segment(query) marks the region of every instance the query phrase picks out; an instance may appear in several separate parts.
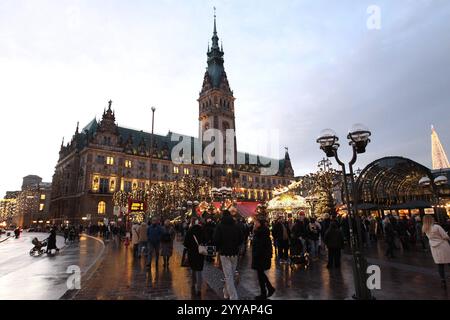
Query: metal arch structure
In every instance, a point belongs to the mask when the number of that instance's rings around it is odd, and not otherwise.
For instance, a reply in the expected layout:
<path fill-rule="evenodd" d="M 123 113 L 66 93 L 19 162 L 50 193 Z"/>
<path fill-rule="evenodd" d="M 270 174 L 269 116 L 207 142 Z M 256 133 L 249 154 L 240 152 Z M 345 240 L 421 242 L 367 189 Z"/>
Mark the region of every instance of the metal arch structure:
<path fill-rule="evenodd" d="M 423 189 L 418 182 L 423 176 L 427 176 L 433 181 L 433 175 L 430 169 L 410 159 L 397 156 L 390 156 L 375 160 L 363 169 L 356 182 L 357 191 L 360 203 L 372 203 L 381 206 L 390 206 L 414 200 L 428 200 L 433 196 L 431 192 Z M 437 187 L 432 183 L 433 190 Z"/>

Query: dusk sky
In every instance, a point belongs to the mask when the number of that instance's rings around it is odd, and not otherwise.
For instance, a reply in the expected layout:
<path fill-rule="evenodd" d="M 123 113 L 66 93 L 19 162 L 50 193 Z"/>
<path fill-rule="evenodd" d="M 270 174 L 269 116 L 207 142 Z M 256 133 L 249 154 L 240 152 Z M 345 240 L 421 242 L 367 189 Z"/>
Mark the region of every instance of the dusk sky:
<path fill-rule="evenodd" d="M 359 157 L 356 167 L 362 168 L 371 161 L 390 155 L 405 156 L 431 168 L 430 126 L 434 125 L 447 152 L 450 146 L 450 0 L 327 1 L 319 0 L 274 1 L 256 0 L 123 1 L 115 0 L 0 0 L 0 135 L 3 149 L 0 159 L 0 197 L 8 190 L 19 190 L 24 175 L 36 174 L 51 182 L 62 138 L 69 141 L 75 131 L 77 120 L 82 128 L 95 117 L 99 118 L 111 98 L 118 125 L 151 131 L 151 106 L 155 106 L 155 132 L 164 135 L 169 131 L 198 136 L 198 98 L 206 65 L 206 52 L 213 30 L 213 7 L 217 6 L 217 28 L 225 53 L 225 67 L 235 99 L 238 150 L 256 152 L 258 141 L 247 137 L 271 130 L 279 130 L 280 156 L 288 145 L 296 176 L 314 171 L 323 155 L 315 141 L 321 129 L 332 127 L 343 140 L 353 123 L 363 123 L 373 131 L 367 152 Z M 381 30 L 369 29 L 367 7 L 377 5 L 381 11 Z M 350 148 L 341 141 L 343 157 L 350 157 Z"/>

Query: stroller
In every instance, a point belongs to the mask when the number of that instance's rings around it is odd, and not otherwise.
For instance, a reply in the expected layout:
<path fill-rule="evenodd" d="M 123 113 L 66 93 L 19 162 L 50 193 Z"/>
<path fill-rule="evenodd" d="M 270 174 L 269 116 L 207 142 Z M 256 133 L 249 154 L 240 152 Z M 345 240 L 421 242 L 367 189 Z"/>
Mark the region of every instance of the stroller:
<path fill-rule="evenodd" d="M 299 239 L 295 239 L 297 240 L 292 243 L 290 250 L 290 267 L 292 270 L 300 267 L 306 269 L 308 268 L 310 264 L 310 260 L 309 255 L 306 249 L 308 248 L 304 248 L 304 254 L 302 254 L 302 243 Z"/>
<path fill-rule="evenodd" d="M 41 256 L 45 251 L 45 249 L 44 249 L 47 245 L 48 244 L 47 239 L 40 241 L 35 237 L 34 239 L 33 237 L 32 244 L 35 246 L 29 251 L 30 256 Z"/>

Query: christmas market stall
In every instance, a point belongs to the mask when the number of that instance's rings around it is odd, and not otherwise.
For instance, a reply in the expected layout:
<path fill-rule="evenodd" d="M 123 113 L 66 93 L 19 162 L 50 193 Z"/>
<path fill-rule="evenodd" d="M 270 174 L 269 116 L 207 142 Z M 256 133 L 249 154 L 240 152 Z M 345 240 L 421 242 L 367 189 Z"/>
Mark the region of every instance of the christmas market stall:
<path fill-rule="evenodd" d="M 300 214 L 304 214 L 309 217 L 311 213 L 310 208 L 304 197 L 300 196 L 288 191 L 280 194 L 276 196 L 267 203 L 267 207 L 268 215 L 269 220 L 273 220 L 281 217 L 287 219 L 291 218 L 296 220 Z"/>

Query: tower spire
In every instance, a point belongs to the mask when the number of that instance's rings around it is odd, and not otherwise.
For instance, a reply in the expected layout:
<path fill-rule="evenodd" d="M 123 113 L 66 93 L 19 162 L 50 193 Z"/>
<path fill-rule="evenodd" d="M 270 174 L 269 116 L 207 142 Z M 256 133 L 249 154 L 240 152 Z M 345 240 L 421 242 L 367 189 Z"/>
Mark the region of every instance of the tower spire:
<path fill-rule="evenodd" d="M 219 49 L 219 38 L 217 34 L 216 19 L 216 7 L 214 7 L 214 26 L 213 30 L 212 45 L 212 49 L 216 48 Z"/>
<path fill-rule="evenodd" d="M 441 143 L 438 135 L 434 127 L 435 126 L 431 126 L 431 133 L 432 155 L 432 168 L 435 169 L 441 169 L 450 168 L 449 160 L 448 159 L 444 149 Z"/>
<path fill-rule="evenodd" d="M 208 66 L 207 70 L 210 80 L 211 78 L 211 83 L 212 87 L 217 88 L 220 86 L 224 72 L 224 60 L 223 58 L 224 54 L 223 50 L 219 47 L 219 38 L 217 34 L 216 9 L 214 6 L 214 18 L 213 35 L 211 39 L 212 41 L 211 47 L 208 46 L 207 59 Z"/>

